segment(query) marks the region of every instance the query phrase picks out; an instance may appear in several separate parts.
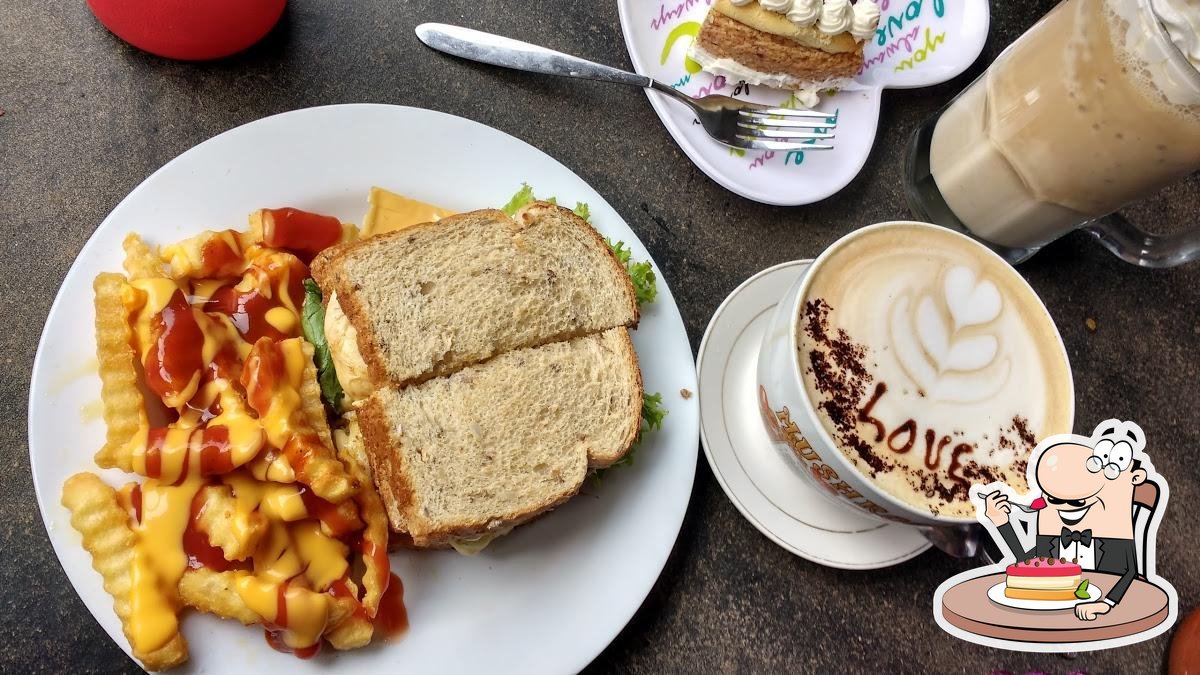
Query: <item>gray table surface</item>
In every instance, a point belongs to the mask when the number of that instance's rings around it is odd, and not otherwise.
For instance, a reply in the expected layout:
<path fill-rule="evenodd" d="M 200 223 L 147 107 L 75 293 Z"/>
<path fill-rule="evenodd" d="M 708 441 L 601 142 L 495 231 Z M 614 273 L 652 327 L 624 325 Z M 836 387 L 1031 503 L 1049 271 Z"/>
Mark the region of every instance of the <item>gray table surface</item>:
<path fill-rule="evenodd" d="M 761 206 L 724 190 L 692 165 L 670 138 L 640 92 L 495 70 L 430 54 L 412 35 L 417 22 L 439 20 L 492 30 L 619 66 L 629 66 L 615 3 L 292 0 L 280 25 L 261 44 L 236 57 L 209 64 L 175 63 L 147 55 L 120 42 L 94 20 L 82 1 L 5 0 L 0 6 L 0 296 L 2 380 L 0 384 L 0 539 L 3 586 L 0 618 L 0 671 L 66 672 L 136 670 L 82 606 L 53 555 L 34 501 L 25 428 L 29 374 L 42 324 L 62 278 L 95 226 L 142 179 L 177 154 L 221 131 L 281 111 L 331 103 L 380 102 L 426 107 L 478 120 L 536 145 L 578 173 L 613 204 L 650 249 L 679 302 L 693 348 L 721 300 L 750 274 L 781 261 L 812 256 L 841 235 L 863 224 L 908 216 L 901 190 L 903 141 L 914 126 L 950 98 L 1053 3 L 1047 0 L 994 2 L 991 34 L 982 57 L 969 72 L 945 85 L 884 95 L 880 140 L 858 178 L 834 197 L 803 208 Z M 1076 658 L 1007 652 L 962 643 L 939 630 L 931 617 L 931 596 L 939 581 L 971 565 L 931 552 L 891 569 L 866 573 L 829 570 L 793 556 L 768 541 L 738 514 L 701 458 L 689 512 L 670 560 L 639 613 L 589 670 L 641 672 L 786 671 L 1139 672 L 1164 669 L 1168 638 Z M 1200 355 L 1200 263 L 1172 271 L 1145 271 L 1119 262 L 1081 233 L 1057 242 L 1020 269 L 1048 304 L 1068 347 L 1077 387 L 1077 432 L 1113 415 L 1139 421 L 1148 435 L 1151 457 L 1170 481 L 1172 504 L 1161 527 L 1158 570 L 1174 583 L 1185 611 L 1200 605 L 1200 567 L 1195 556 L 1200 524 L 1187 514 L 1200 500 Z M 1167 231 L 1195 223 L 1200 185 L 1195 177 L 1133 210 L 1141 220 Z M 80 336 L 81 349 L 91 349 L 91 336 Z"/>

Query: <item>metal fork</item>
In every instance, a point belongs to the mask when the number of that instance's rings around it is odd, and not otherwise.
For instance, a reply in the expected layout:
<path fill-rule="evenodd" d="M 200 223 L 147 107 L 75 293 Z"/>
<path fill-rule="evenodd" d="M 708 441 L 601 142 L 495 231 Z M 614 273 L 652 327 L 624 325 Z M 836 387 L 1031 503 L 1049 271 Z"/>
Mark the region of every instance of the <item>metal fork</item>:
<path fill-rule="evenodd" d="M 423 43 L 436 50 L 471 60 L 524 71 L 632 85 L 661 92 L 689 106 L 708 135 L 722 143 L 739 149 L 785 150 L 829 150 L 834 146 L 816 142 L 834 138 L 835 117 L 818 111 L 768 107 L 720 95 L 693 98 L 649 77 L 621 70 L 531 44 L 476 30 L 446 24 L 426 23 L 416 27 L 416 34 Z"/>

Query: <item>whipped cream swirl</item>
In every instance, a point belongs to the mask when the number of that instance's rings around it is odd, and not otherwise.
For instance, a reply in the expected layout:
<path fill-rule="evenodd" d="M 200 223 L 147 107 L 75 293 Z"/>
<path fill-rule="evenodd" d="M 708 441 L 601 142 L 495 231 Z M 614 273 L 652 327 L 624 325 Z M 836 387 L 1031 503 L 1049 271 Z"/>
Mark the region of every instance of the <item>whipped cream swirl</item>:
<path fill-rule="evenodd" d="M 871 0 L 859 0 L 853 7 L 850 31 L 853 37 L 860 42 L 872 38 L 876 31 L 880 18 L 880 7 Z"/>
<path fill-rule="evenodd" d="M 758 0 L 760 6 L 765 10 L 785 15 L 787 19 L 801 27 L 809 27 L 815 24 L 818 30 L 827 35 L 837 35 L 849 31 L 856 41 L 863 42 L 873 37 L 880 19 L 880 7 L 872 0 L 858 0 L 855 5 L 848 0 Z M 754 0 L 728 0 L 732 5 L 740 7 L 750 4 Z"/>
<path fill-rule="evenodd" d="M 1175 45 L 1184 55 L 1193 67 L 1200 71 L 1200 4 L 1192 0 L 1152 0 L 1151 5 Z"/>
<path fill-rule="evenodd" d="M 820 16 L 823 4 L 823 0 L 794 0 L 792 8 L 787 14 L 787 18 L 793 22 L 801 26 L 810 26 L 817 22 Z"/>
<path fill-rule="evenodd" d="M 848 0 L 825 0 L 818 23 L 818 27 L 821 32 L 828 34 L 836 34 L 844 32 L 850 29 L 853 17 L 853 8 Z"/>

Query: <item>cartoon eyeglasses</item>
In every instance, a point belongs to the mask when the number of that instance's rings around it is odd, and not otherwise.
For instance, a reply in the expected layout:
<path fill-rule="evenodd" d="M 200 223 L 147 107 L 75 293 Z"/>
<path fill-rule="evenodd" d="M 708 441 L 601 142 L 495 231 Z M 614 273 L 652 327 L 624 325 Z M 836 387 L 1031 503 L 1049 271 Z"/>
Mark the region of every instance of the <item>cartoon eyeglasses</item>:
<path fill-rule="evenodd" d="M 1095 473 L 1102 471 L 1108 480 L 1115 480 L 1119 474 L 1130 466 L 1133 456 L 1133 448 L 1129 442 L 1121 440 L 1115 442 L 1109 439 L 1103 439 L 1097 442 L 1092 455 L 1086 462 L 1086 467 L 1090 472 Z"/>

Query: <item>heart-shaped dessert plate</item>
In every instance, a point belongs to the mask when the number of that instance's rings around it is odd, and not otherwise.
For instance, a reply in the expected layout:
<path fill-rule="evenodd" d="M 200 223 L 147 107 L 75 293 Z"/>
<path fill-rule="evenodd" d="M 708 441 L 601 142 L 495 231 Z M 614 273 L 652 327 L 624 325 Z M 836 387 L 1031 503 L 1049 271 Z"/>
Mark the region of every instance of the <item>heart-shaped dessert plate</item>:
<path fill-rule="evenodd" d="M 723 145 L 708 137 L 687 107 L 653 91 L 646 92 L 655 110 L 682 150 L 701 170 L 727 189 L 758 202 L 787 206 L 808 204 L 830 196 L 848 184 L 862 168 L 877 135 L 881 97 L 883 88 L 911 88 L 941 83 L 962 73 L 980 55 L 990 24 L 988 0 L 877 0 L 881 10 L 879 28 L 864 48 L 865 64 L 853 85 L 823 99 L 817 108 L 838 118 L 834 149 L 826 151 L 741 151 Z M 617 0 L 624 35 L 634 69 L 693 96 L 719 93 L 765 104 L 800 107 L 791 92 L 741 84 L 702 71 L 685 56 L 713 0 Z M 884 129 L 893 136 L 905 136 L 911 129 Z"/>

